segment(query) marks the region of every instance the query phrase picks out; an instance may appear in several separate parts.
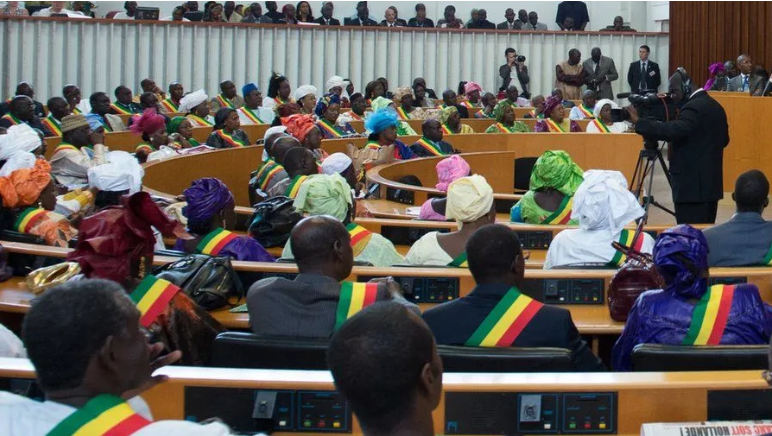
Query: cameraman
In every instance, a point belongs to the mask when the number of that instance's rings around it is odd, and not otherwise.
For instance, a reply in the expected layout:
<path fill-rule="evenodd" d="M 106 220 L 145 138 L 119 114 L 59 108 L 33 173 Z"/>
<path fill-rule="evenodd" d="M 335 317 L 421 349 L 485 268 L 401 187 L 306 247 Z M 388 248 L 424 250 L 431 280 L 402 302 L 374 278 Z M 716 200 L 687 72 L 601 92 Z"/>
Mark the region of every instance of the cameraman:
<path fill-rule="evenodd" d="M 525 60 L 525 56 L 518 56 L 515 49 L 510 47 L 505 50 L 506 64 L 502 65 L 499 70 L 500 76 L 503 80 L 503 83 L 499 90 L 501 92 L 505 92 L 515 74 L 520 84 L 521 93 L 520 96 L 526 99 L 530 99 L 530 94 L 528 90 L 528 85 L 530 81 L 528 71 L 528 67 L 524 65 Z"/>
<path fill-rule="evenodd" d="M 723 179 L 722 175 L 723 157 L 723 150 L 729 142 L 728 127 L 726 114 L 722 106 L 702 89 L 691 93 L 691 80 L 685 70 L 680 68 L 670 79 L 670 97 L 675 104 L 681 105 L 680 113 L 675 121 L 664 122 L 648 119 L 640 119 L 634 106 L 625 108 L 629 115 L 629 121 L 634 125 L 636 133 L 652 140 L 664 140 L 670 142 L 670 167 L 672 188 L 677 224 L 710 224 L 715 223 L 718 202 L 723 196 Z"/>

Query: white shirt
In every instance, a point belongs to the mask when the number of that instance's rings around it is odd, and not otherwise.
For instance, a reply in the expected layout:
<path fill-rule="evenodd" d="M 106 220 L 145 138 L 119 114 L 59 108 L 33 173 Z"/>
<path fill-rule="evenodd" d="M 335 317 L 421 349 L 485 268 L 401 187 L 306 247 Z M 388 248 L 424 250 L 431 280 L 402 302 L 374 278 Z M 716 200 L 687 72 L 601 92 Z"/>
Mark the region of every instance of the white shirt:
<path fill-rule="evenodd" d="M 113 19 L 120 20 L 134 20 L 135 18 L 136 17 L 127 16 L 129 15 L 125 12 L 117 12 L 113 17 Z"/>
<path fill-rule="evenodd" d="M 0 323 L 0 357 L 23 358 L 27 357 L 26 351 L 22 342 L 17 336 L 3 325 Z"/>
<path fill-rule="evenodd" d="M 275 116 L 273 111 L 264 107 L 260 107 L 256 109 L 252 109 L 252 111 L 263 123 L 267 124 L 271 124 Z M 246 115 L 245 106 L 236 110 L 242 125 L 252 125 L 256 124 Z"/>
<path fill-rule="evenodd" d="M 441 266 L 446 266 L 454 260 L 439 244 L 437 237 L 438 232 L 429 232 L 413 244 L 406 256 L 405 259 L 409 264 L 414 265 Z"/>
<path fill-rule="evenodd" d="M 96 144 L 93 151 L 85 147 L 78 150 L 71 150 L 67 149 L 56 152 L 50 160 L 52 169 L 51 173 L 57 181 L 71 189 L 88 186 L 88 169 L 94 166 L 104 164 L 106 161 L 104 156 L 107 151 L 106 147 L 101 144 Z"/>
<path fill-rule="evenodd" d="M 629 122 L 615 122 L 615 123 L 605 126 L 609 128 L 610 133 L 627 133 L 630 126 Z M 587 125 L 586 133 L 602 133 L 596 126 L 592 121 Z"/>
<path fill-rule="evenodd" d="M 159 21 L 174 21 L 173 16 L 168 16 L 160 19 Z M 186 18 L 183 17 L 181 21 L 185 22 L 189 22 L 190 20 Z"/>
<path fill-rule="evenodd" d="M 580 228 L 561 231 L 555 237 L 549 247 L 544 264 L 544 269 L 550 269 L 562 266 L 567 266 L 579 264 L 596 263 L 605 264 L 611 261 L 617 251 L 611 246 L 611 242 L 620 240 L 620 232 L 612 236 L 608 229 L 598 230 L 585 230 Z M 655 240 L 647 233 L 643 233 L 644 241 L 640 252 L 651 254 Z"/>
<path fill-rule="evenodd" d="M 65 9 L 58 12 L 53 12 L 56 14 L 64 14 L 71 18 L 87 19 L 91 19 L 91 17 L 87 16 L 80 12 L 73 11 Z M 38 11 L 33 14 L 33 16 L 47 17 L 51 17 L 52 13 L 51 8 L 46 8 Z"/>

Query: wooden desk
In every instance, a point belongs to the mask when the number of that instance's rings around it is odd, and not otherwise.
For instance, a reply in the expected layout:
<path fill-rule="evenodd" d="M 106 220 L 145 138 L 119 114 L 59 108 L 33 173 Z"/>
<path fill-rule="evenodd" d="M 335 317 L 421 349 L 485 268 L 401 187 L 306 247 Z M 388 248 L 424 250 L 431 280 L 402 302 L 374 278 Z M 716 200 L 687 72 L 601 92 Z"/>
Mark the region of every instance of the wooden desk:
<path fill-rule="evenodd" d="M 446 394 L 455 392 L 546 393 L 589 393 L 612 392 L 618 394 L 617 435 L 638 436 L 642 424 L 657 422 L 690 422 L 707 420 L 708 391 L 721 390 L 756 390 L 769 389 L 757 371 L 726 371 L 720 372 L 644 373 L 565 373 L 509 374 L 503 373 L 485 374 L 443 373 L 443 393 L 438 407 L 433 414 L 434 431 L 439 434 L 444 433 Z M 155 373 L 167 375 L 170 379 L 142 395 L 150 407 L 155 420 L 185 420 L 186 387 L 209 387 L 257 390 L 313 390 L 335 391 L 331 374 L 325 371 L 253 370 L 225 368 L 203 368 L 172 366 L 160 369 Z M 18 379 L 35 379 L 34 369 L 27 359 L 0 358 L 0 377 Z M 362 430 L 354 418 L 351 435 L 362 436 Z M 296 434 L 276 432 L 276 436 L 288 436 Z M 247 408 L 251 414 L 252 403 Z M 200 419 L 212 418 L 201 415 Z"/>
<path fill-rule="evenodd" d="M 497 122 L 493 119 L 468 118 L 466 119 L 462 119 L 461 123 L 469 126 L 473 129 L 475 133 L 485 133 L 486 129 Z M 407 122 L 419 135 L 423 135 L 423 128 L 422 127 L 425 120 L 420 120 L 408 120 Z M 364 122 L 362 121 L 355 121 L 350 123 L 353 129 L 359 133 L 365 133 Z M 523 122 L 533 130 L 537 121 L 534 119 L 518 119 L 517 121 Z M 586 131 L 587 124 L 589 124 L 589 120 L 576 120 L 583 132 Z M 456 135 L 445 135 L 444 140 L 451 142 Z"/>

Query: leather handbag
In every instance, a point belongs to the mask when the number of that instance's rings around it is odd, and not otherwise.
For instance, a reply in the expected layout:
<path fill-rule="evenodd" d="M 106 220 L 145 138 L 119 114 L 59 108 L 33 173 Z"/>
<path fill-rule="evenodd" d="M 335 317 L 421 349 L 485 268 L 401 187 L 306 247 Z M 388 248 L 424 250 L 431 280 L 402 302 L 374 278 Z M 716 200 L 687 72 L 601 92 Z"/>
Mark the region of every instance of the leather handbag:
<path fill-rule="evenodd" d="M 284 196 L 277 196 L 257 204 L 248 229 L 248 234 L 254 238 L 265 248 L 284 246 L 289 238 L 291 231 L 294 227 L 303 217 L 293 206 L 294 200 Z"/>
<path fill-rule="evenodd" d="M 229 257 L 219 257 L 200 254 L 191 254 L 171 263 L 155 268 L 152 273 L 157 277 L 168 281 L 179 287 L 195 302 L 204 309 L 209 311 L 229 305 L 234 305 L 244 297 L 243 285 L 234 270 Z"/>
<path fill-rule="evenodd" d="M 641 253 L 630 247 L 624 246 L 617 242 L 613 242 L 612 246 L 627 256 L 627 258 L 618 272 L 613 276 L 609 286 L 607 298 L 611 318 L 616 321 L 626 322 L 629 314 L 639 295 L 649 290 L 663 289 L 665 284 L 656 267 L 650 254 Z M 634 240 L 640 236 L 644 220 L 642 220 L 636 232 Z"/>

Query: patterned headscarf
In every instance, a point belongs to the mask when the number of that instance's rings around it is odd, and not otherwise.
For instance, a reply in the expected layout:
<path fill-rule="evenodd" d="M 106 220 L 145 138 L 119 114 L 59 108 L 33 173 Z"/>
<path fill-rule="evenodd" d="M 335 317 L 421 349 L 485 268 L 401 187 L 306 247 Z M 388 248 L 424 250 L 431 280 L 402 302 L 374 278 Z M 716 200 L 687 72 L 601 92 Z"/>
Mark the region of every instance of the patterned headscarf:
<path fill-rule="evenodd" d="M 494 118 L 495 118 L 497 122 L 501 122 L 504 114 L 504 110 L 508 107 L 511 108 L 511 104 L 506 100 L 501 100 L 503 101 L 498 102 L 494 108 L 493 111 Z"/>
<path fill-rule="evenodd" d="M 677 295 L 687 298 L 701 298 L 707 289 L 708 252 L 709 250 L 707 241 L 702 232 L 688 225 L 679 225 L 660 234 L 653 249 L 653 258 L 659 272 L 666 284 L 665 291 L 673 295 Z"/>
<path fill-rule="evenodd" d="M 365 121 L 365 128 L 374 134 L 378 134 L 390 127 L 397 127 L 399 124 L 399 120 L 396 111 L 388 108 L 380 109 L 370 114 Z"/>
<path fill-rule="evenodd" d="M 543 113 L 545 117 L 550 117 L 552 112 L 558 107 L 562 105 L 562 101 L 558 98 L 554 96 L 550 96 L 545 99 Z"/>
<path fill-rule="evenodd" d="M 374 112 L 384 108 L 386 108 L 390 105 L 395 103 L 393 101 L 381 96 L 379 96 L 371 102 L 371 108 Z"/>
<path fill-rule="evenodd" d="M 572 196 L 583 181 L 583 170 L 575 163 L 567 152 L 560 150 L 556 151 L 546 151 L 536 162 L 531 173 L 529 190 L 534 191 L 543 188 L 552 188 L 557 190 L 565 195 Z"/>
<path fill-rule="evenodd" d="M 464 92 L 467 96 L 473 92 L 475 91 L 482 92 L 482 89 L 480 85 L 474 82 L 468 82 L 465 86 L 464 88 Z"/>
<path fill-rule="evenodd" d="M 449 106 L 441 110 L 440 117 L 440 122 L 444 124 L 447 123 L 448 120 L 453 113 L 458 113 L 458 109 L 454 106 Z"/>
<path fill-rule="evenodd" d="M 459 155 L 453 155 L 444 159 L 437 163 L 436 168 L 438 179 L 438 183 L 434 186 L 438 191 L 446 192 L 450 183 L 462 177 L 469 176 L 471 169 L 468 163 Z"/>
<path fill-rule="evenodd" d="M 189 188 L 185 189 L 183 193 L 187 202 L 187 206 L 183 209 L 183 213 L 188 219 L 189 226 L 194 227 L 198 227 L 204 225 L 217 213 L 227 206 L 229 203 L 234 201 L 234 197 L 226 185 L 218 179 L 214 178 L 203 178 L 193 182 Z"/>
<path fill-rule="evenodd" d="M 394 93 L 394 99 L 399 103 L 401 103 L 402 98 L 405 96 L 410 95 L 412 98 L 412 89 L 409 87 L 398 87 Z"/>
<path fill-rule="evenodd" d="M 3 207 L 8 208 L 15 208 L 33 205 L 38 199 L 43 190 L 48 186 L 51 181 L 51 165 L 44 159 L 36 159 L 34 166 L 31 168 L 24 168 L 15 170 L 7 177 L 0 177 L 0 196 L 3 202 Z"/>
<path fill-rule="evenodd" d="M 314 111 L 317 116 L 321 118 L 330 105 L 335 104 L 340 104 L 340 98 L 338 94 L 328 94 L 323 97 L 319 99 L 316 106 Z"/>
<path fill-rule="evenodd" d="M 297 139 L 301 143 L 302 143 L 310 131 L 317 127 L 312 117 L 308 115 L 295 114 L 281 119 L 283 125 L 287 127 L 287 133 Z"/>
<path fill-rule="evenodd" d="M 301 186 L 293 205 L 298 212 L 307 213 L 312 216 L 317 215 L 330 215 L 342 222 L 345 221 L 349 213 L 349 208 L 353 203 L 350 187 L 345 179 L 338 174 L 321 174 L 310 176 Z"/>

